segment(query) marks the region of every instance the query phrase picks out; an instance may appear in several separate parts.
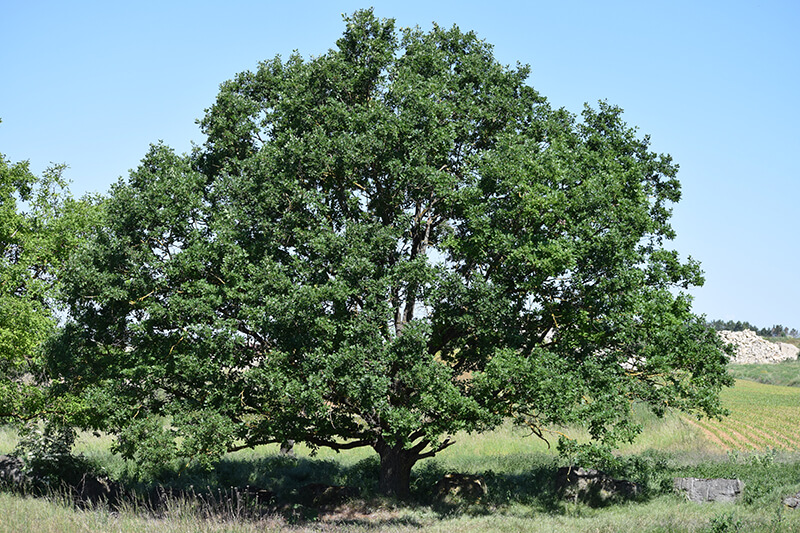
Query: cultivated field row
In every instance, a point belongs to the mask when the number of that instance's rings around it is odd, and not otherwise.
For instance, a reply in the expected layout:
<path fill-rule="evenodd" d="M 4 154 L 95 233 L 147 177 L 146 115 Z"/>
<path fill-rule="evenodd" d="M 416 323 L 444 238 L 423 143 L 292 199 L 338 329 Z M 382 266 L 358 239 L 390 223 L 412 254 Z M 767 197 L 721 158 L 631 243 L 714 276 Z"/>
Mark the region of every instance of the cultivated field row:
<path fill-rule="evenodd" d="M 760 384 L 751 381 L 737 380 L 735 387 L 722 392 L 722 402 L 730 411 L 730 415 L 722 420 L 698 420 L 684 415 L 684 420 L 692 426 L 700 430 L 704 437 L 723 450 L 765 450 L 769 448 L 800 451 L 800 388 Z"/>

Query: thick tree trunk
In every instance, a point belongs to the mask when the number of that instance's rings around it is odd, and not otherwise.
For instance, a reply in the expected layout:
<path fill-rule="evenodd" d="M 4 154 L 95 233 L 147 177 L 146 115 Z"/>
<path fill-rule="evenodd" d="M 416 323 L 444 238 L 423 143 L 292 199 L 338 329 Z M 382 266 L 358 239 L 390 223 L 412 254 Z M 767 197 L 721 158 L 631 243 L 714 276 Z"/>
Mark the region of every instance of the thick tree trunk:
<path fill-rule="evenodd" d="M 410 471 L 418 459 L 418 452 L 404 449 L 401 445 L 391 446 L 382 441 L 374 446 L 380 457 L 379 492 L 384 495 L 405 499 L 410 496 Z"/>

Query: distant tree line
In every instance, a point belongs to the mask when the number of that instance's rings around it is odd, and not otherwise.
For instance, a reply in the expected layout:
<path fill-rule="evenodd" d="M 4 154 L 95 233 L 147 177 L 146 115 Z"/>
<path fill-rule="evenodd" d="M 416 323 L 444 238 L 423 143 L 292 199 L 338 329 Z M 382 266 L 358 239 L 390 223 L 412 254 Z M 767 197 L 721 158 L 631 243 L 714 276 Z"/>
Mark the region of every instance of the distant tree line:
<path fill-rule="evenodd" d="M 718 320 L 708 321 L 708 325 L 717 331 L 738 331 L 751 330 L 755 332 L 760 336 L 765 337 L 791 337 L 796 338 L 800 336 L 800 332 L 795 328 L 791 328 L 781 325 L 774 325 L 769 328 L 760 328 L 746 321 L 735 321 L 731 320 L 727 321 Z"/>

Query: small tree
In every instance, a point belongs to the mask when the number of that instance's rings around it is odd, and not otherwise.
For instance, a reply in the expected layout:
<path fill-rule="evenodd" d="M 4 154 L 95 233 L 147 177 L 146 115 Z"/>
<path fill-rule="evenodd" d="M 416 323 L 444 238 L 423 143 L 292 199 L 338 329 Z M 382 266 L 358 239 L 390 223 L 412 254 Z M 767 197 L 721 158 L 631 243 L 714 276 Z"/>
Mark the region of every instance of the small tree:
<path fill-rule="evenodd" d="M 138 169 L 111 190 L 107 228 L 71 264 L 67 279 L 73 323 L 64 334 L 64 349 L 53 351 L 53 365 L 67 384 L 93 400 L 86 422 L 118 434 L 118 450 L 137 459 L 147 439 L 159 442 L 159 453 L 212 459 L 229 450 L 290 440 L 341 450 L 369 445 L 380 455 L 380 492 L 406 496 L 412 465 L 451 446 L 455 431 L 484 431 L 511 417 L 543 437 L 549 426 L 586 423 L 601 452 L 639 431 L 629 418 L 632 404 L 644 403 L 660 414 L 669 406 L 718 416 L 720 388 L 731 383 L 725 371 L 727 357 L 715 333 L 690 312 L 690 297 L 673 290 L 703 283 L 698 265 L 663 247 L 672 236 L 669 205 L 681 197 L 671 157 L 657 154 L 623 122 L 620 109 L 605 103 L 584 110 L 581 120 L 563 110 L 554 110 L 525 82 L 529 68 L 500 66 L 487 43 L 456 28 L 394 30 L 394 23 L 361 10 L 349 18 L 336 48 L 312 60 L 276 58 L 227 82 L 200 124 L 208 139 L 190 155 L 178 155 L 164 145 L 153 146 Z M 562 449 L 577 447 L 562 439 Z"/>
<path fill-rule="evenodd" d="M 43 343 L 56 331 L 56 297 L 58 290 L 57 270 L 69 253 L 85 235 L 84 229 L 91 222 L 92 202 L 88 200 L 75 201 L 71 198 L 62 175 L 63 166 L 51 167 L 40 178 L 31 173 L 27 162 L 11 163 L 0 153 L 0 423 L 23 423 L 59 411 L 47 396 L 47 387 L 50 383 L 42 356 Z"/>

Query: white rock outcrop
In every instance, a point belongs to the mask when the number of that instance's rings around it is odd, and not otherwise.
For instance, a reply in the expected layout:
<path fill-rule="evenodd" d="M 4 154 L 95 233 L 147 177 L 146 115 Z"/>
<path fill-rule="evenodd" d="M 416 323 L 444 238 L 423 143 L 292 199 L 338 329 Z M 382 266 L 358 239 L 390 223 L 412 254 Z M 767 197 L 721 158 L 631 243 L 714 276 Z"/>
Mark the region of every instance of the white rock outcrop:
<path fill-rule="evenodd" d="M 800 348 L 786 343 L 774 343 L 766 340 L 750 330 L 740 331 L 741 332 L 725 331 L 718 331 L 720 338 L 726 343 L 733 344 L 736 348 L 736 354 L 730 362 L 738 364 L 771 363 L 778 363 L 784 361 L 797 359 Z"/>

